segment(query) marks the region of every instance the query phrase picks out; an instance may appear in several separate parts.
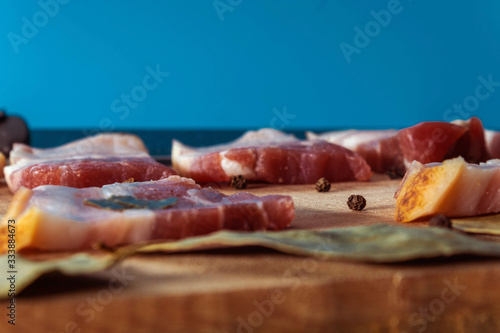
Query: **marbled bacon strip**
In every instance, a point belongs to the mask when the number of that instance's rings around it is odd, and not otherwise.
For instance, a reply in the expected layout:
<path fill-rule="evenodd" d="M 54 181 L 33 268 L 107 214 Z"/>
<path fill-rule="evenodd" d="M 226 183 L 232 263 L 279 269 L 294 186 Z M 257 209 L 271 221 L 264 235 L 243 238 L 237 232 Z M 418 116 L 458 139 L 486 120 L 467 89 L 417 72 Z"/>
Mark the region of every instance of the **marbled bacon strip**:
<path fill-rule="evenodd" d="M 7 248 L 6 228 L 8 219 L 15 219 L 17 249 L 29 248 L 45 250 L 69 250 L 86 249 L 96 242 L 109 246 L 115 246 L 160 239 L 178 239 L 186 237 L 205 234 L 222 229 L 247 231 L 254 230 L 276 230 L 288 227 L 295 216 L 294 206 L 291 196 L 271 195 L 260 197 L 242 192 L 228 196 L 212 189 L 203 189 L 192 180 L 176 176 L 172 176 L 163 180 L 148 182 L 115 184 L 81 189 L 53 185 L 42 186 L 32 189 L 21 188 L 15 195 L 9 209 L 0 226 L 0 248 L 4 253 Z M 86 203 L 86 199 L 106 199 L 115 196 L 131 196 L 138 199 L 157 200 L 177 197 L 175 204 L 165 209 L 130 209 L 119 211 L 100 208 Z"/>
<path fill-rule="evenodd" d="M 43 185 L 59 185 L 79 188 L 97 186 L 125 181 L 132 178 L 136 181 L 158 180 L 176 174 L 173 170 L 155 161 L 148 153 L 141 139 L 135 135 L 127 134 L 102 134 L 82 139 L 55 148 L 45 149 L 38 149 L 22 144 L 15 144 L 10 156 L 11 165 L 4 168 L 5 177 L 10 190 L 14 193 L 21 187 L 32 188 Z"/>
<path fill-rule="evenodd" d="M 294 136 L 272 129 L 263 129 L 258 131 L 249 131 L 238 139 L 227 144 L 200 148 L 189 147 L 176 140 L 173 141 L 172 154 L 173 167 L 180 175 L 192 178 L 196 181 L 204 183 L 217 182 L 228 182 L 232 176 L 242 175 L 248 180 L 272 183 L 295 184 L 313 184 L 320 178 L 325 177 L 331 182 L 355 180 L 368 180 L 373 173 L 364 159 L 360 155 L 345 148 L 321 140 L 315 141 L 305 141 L 299 140 Z"/>
<path fill-rule="evenodd" d="M 441 163 L 431 163 L 426 165 L 415 161 L 407 172 L 395 196 L 396 200 L 396 208 L 395 219 L 400 222 L 407 222 L 441 213 L 449 217 L 473 216 L 477 215 L 500 212 L 500 160 L 491 160 L 486 163 L 476 164 L 469 164 L 461 156 Z"/>

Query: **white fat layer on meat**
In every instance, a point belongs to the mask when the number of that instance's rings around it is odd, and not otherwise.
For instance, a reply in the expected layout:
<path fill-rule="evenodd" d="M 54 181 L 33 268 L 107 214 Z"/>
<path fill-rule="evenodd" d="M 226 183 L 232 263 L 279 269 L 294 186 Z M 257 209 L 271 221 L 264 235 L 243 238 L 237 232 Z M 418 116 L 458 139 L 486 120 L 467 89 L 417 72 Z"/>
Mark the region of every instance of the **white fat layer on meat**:
<path fill-rule="evenodd" d="M 489 160 L 485 162 L 481 162 L 480 164 L 481 166 L 485 165 L 489 165 L 496 166 L 500 165 L 500 159 L 492 159 L 490 160 Z"/>
<path fill-rule="evenodd" d="M 255 179 L 256 177 L 255 171 L 248 167 L 243 165 L 236 161 L 230 159 L 225 156 L 229 151 L 224 151 L 219 153 L 221 157 L 221 166 L 226 175 L 230 177 L 233 176 L 243 175 L 246 179 Z"/>
<path fill-rule="evenodd" d="M 196 148 L 185 145 L 175 140 L 173 141 L 172 154 L 172 159 L 180 157 L 180 155 L 186 155 L 191 154 L 197 156 L 208 153 L 224 151 L 235 148 L 267 146 L 270 144 L 274 144 L 299 141 L 293 134 L 289 134 L 270 128 L 265 128 L 257 131 L 249 131 L 239 138 L 231 142 L 223 144 L 206 147 L 196 147 Z"/>
<path fill-rule="evenodd" d="M 443 202 L 444 206 L 438 211 L 453 216 L 471 216 L 481 214 L 491 213 L 500 211 L 500 159 L 495 159 L 479 164 L 469 164 L 465 162 L 465 166 L 459 176 L 457 182 L 453 184 L 453 187 Z M 441 162 L 427 163 L 424 168 L 430 168 L 443 165 Z M 414 166 L 407 172 L 419 172 L 419 168 Z M 488 202 L 483 202 L 483 200 L 488 200 Z M 417 161 L 415 165 L 419 166 Z"/>
<path fill-rule="evenodd" d="M 484 132 L 484 136 L 487 147 L 493 140 L 493 139 L 498 132 L 491 130 L 486 130 L 485 128 Z"/>
<path fill-rule="evenodd" d="M 350 130 L 329 132 L 318 135 L 311 132 L 307 133 L 308 139 L 321 139 L 327 141 L 331 143 L 337 144 L 346 148 L 354 151 L 361 145 L 371 142 L 378 141 L 391 137 L 397 134 L 397 130 L 391 130 Z"/>
<path fill-rule="evenodd" d="M 469 124 L 469 120 L 456 119 L 452 121 L 449 123 L 460 126 L 465 126 Z"/>
<path fill-rule="evenodd" d="M 39 163 L 48 160 L 65 160 L 71 157 L 77 156 L 78 157 L 92 155 L 104 156 L 123 155 L 128 155 L 132 156 L 141 155 L 147 155 L 148 151 L 141 139 L 133 134 L 110 133 L 93 136 L 74 141 L 64 145 L 53 148 L 42 149 L 32 148 L 24 144 L 15 144 L 10 155 L 10 160 L 11 164 L 16 164 L 23 161 L 30 160 L 37 160 Z"/>
<path fill-rule="evenodd" d="M 122 213 L 117 212 L 104 215 L 97 220 L 79 221 L 59 215 L 53 215 L 44 211 L 39 222 L 39 227 L 35 241 L 33 245 L 41 249 L 63 250 L 67 250 L 79 248 L 88 248 L 92 242 L 99 242 L 109 246 L 115 246 L 123 244 L 146 241 L 151 239 L 155 216 L 153 212 L 148 210 L 130 210 Z"/>
<path fill-rule="evenodd" d="M 191 148 L 187 146 L 176 140 L 172 140 L 172 160 L 173 168 L 181 175 L 189 175 L 190 166 L 191 166 L 194 160 L 198 154 L 195 154 Z"/>
<path fill-rule="evenodd" d="M 493 193 L 493 199 L 498 199 L 498 194 L 500 188 L 491 188 L 490 182 L 494 176 L 500 172 L 499 164 L 485 164 L 481 165 L 467 164 L 459 178 L 450 196 L 452 197 L 446 199 L 449 202 L 453 202 L 453 214 L 456 216 L 474 215 L 484 213 L 486 213 L 478 211 L 478 207 L 484 195 L 489 191 L 494 191 L 497 193 Z M 494 206 L 500 209 L 500 202 L 495 200 Z"/>
<path fill-rule="evenodd" d="M 270 221 L 267 213 L 265 209 L 264 208 L 264 202 L 262 201 L 258 201 L 254 203 L 257 205 L 255 206 L 259 209 L 258 210 L 262 212 L 263 218 L 265 220 L 265 224 L 263 228 L 264 229 L 266 229 L 268 227 L 269 227 L 271 221 Z"/>
<path fill-rule="evenodd" d="M 173 167 L 180 175 L 189 176 L 191 166 L 196 159 L 204 154 L 220 152 L 224 152 L 235 148 L 268 146 L 274 144 L 279 144 L 289 142 L 299 141 L 294 135 L 285 133 L 271 128 L 266 128 L 256 131 L 249 131 L 239 138 L 231 142 L 223 144 L 206 147 L 191 147 L 183 144 L 177 140 L 173 140 L 172 145 L 172 161 Z M 228 159 L 223 159 L 222 166 L 227 175 L 235 175 L 248 173 L 249 170 Z M 240 168 L 244 173 L 234 173 Z M 249 178 L 252 175 L 248 174 Z"/>
<path fill-rule="evenodd" d="M 9 167 L 11 166 L 5 166 L 3 170 L 4 174 L 4 178 L 6 182 L 9 189 L 13 188 L 13 186 L 15 183 L 16 185 L 19 180 L 17 179 L 11 179 L 13 178 L 12 175 L 13 170 Z"/>
<path fill-rule="evenodd" d="M 214 202 L 203 198 L 203 197 L 198 196 L 198 193 L 201 191 L 198 189 L 190 189 L 186 191 L 186 193 L 189 197 L 187 198 L 189 199 L 196 203 L 198 203 L 204 205 L 214 205 Z"/>
<path fill-rule="evenodd" d="M 155 218 L 154 212 L 146 209 L 128 210 L 122 212 L 96 208 L 84 204 L 82 198 L 104 198 L 99 188 L 76 189 L 65 187 L 47 185 L 39 187 L 33 190 L 33 195 L 29 201 L 28 206 L 38 208 L 42 213 L 37 235 L 36 244 L 39 248 L 62 249 L 70 249 L 88 247 L 91 241 L 98 241 L 110 246 L 147 240 L 151 239 Z"/>
<path fill-rule="evenodd" d="M 354 134 L 344 140 L 342 146 L 351 150 L 356 150 L 359 146 L 370 142 L 379 141 L 390 137 L 396 134 L 398 131 L 387 130 L 389 131 L 362 131 L 358 134 Z"/>
<path fill-rule="evenodd" d="M 100 160 L 109 160 L 115 157 L 121 159 L 150 159 L 150 156 L 146 153 L 139 152 L 141 153 L 120 154 L 122 153 L 107 153 L 103 154 L 95 153 L 91 153 L 83 155 L 53 156 L 53 157 L 26 159 L 21 159 L 16 163 L 10 165 L 4 168 L 8 170 L 9 174 L 19 169 L 22 169 L 34 165 L 48 163 L 46 164 L 51 164 L 65 162 L 69 162 L 75 160 L 89 159 Z"/>
<path fill-rule="evenodd" d="M 316 139 L 320 139 L 328 141 L 333 143 L 342 142 L 348 137 L 351 136 L 357 132 L 359 132 L 355 130 L 346 130 L 342 131 L 336 131 L 328 132 L 320 134 L 316 134 L 312 132 L 306 132 L 306 136 L 308 140 Z"/>
<path fill-rule="evenodd" d="M 160 185 L 164 183 L 167 184 L 177 184 L 175 183 L 184 184 L 188 184 L 190 185 L 195 184 L 194 180 L 188 178 L 184 178 L 177 175 L 171 175 L 169 177 L 155 181 L 142 182 L 132 183 L 116 183 L 102 186 L 101 191 L 103 198 L 109 198 L 114 195 L 115 196 L 134 196 L 134 189 L 140 186 L 143 186 L 147 184 L 156 184 Z"/>
<path fill-rule="evenodd" d="M 113 196 L 134 196 L 134 194 L 133 190 L 134 186 L 133 183 L 129 183 L 133 185 L 131 186 L 125 186 L 128 184 L 115 183 L 117 184 L 106 185 L 102 187 L 102 194 L 104 198 L 109 198 Z M 122 186 L 119 185 L 124 185 Z"/>
<path fill-rule="evenodd" d="M 20 176 L 16 177 L 16 171 L 38 164 L 50 164 L 80 160 L 84 158 L 99 160 L 109 160 L 110 158 L 117 157 L 121 159 L 150 159 L 145 146 L 140 138 L 134 135 L 128 134 L 114 134 L 101 134 L 71 142 L 67 144 L 55 148 L 43 149 L 32 148 L 24 144 L 14 144 L 10 157 L 11 165 L 5 167 L 4 172 L 5 178 L 9 188 L 17 188 L 20 180 Z"/>
<path fill-rule="evenodd" d="M 81 160 L 83 156 L 74 156 L 63 159 L 65 160 L 50 160 L 50 159 L 46 161 L 42 160 L 20 160 L 17 164 L 11 165 L 4 167 L 4 174 L 7 184 L 10 189 L 19 187 L 16 184 L 21 180 L 20 176 L 16 177 L 17 173 L 14 173 L 18 170 L 21 170 L 25 168 L 33 165 L 46 163 L 50 165 L 50 164 L 62 162 L 70 162 L 71 160 Z M 151 157 L 145 153 L 138 153 L 131 155 L 125 155 L 115 156 L 121 159 L 141 159 L 143 158 L 149 161 Z M 86 159 L 89 158 L 106 161 L 113 157 L 113 155 L 89 155 L 85 156 Z M 62 169 L 69 166 L 74 167 L 70 163 L 66 166 L 61 166 Z"/>
<path fill-rule="evenodd" d="M 406 170 L 410 169 L 411 166 L 414 161 L 410 161 L 406 159 L 405 158 L 403 162 Z"/>

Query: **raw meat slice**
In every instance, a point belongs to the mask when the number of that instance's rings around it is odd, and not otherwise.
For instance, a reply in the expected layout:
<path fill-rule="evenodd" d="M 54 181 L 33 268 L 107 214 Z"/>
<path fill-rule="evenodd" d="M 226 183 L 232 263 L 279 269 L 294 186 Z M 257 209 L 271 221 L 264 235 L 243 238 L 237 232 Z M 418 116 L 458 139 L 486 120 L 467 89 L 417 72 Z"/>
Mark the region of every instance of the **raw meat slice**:
<path fill-rule="evenodd" d="M 329 132 L 318 135 L 309 132 L 307 135 L 309 139 L 322 139 L 342 146 L 357 152 L 365 158 L 373 170 L 380 173 L 391 171 L 401 174 L 416 160 L 422 163 L 441 162 L 452 157 L 463 156 L 467 162 L 477 163 L 487 161 L 489 156 L 486 146 L 483 127 L 481 122 L 478 118 L 474 117 L 466 121 L 455 121 L 451 123 L 443 122 L 423 122 L 411 127 L 400 130 L 358 131 L 354 130 Z"/>
<path fill-rule="evenodd" d="M 83 139 L 58 147 L 49 149 L 41 149 L 33 148 L 23 144 L 16 144 L 11 153 L 11 165 L 4 168 L 5 178 L 10 190 L 14 193 L 22 186 L 30 189 L 43 185 L 59 185 L 79 188 L 97 186 L 119 182 L 132 178 L 136 181 L 145 181 L 162 179 L 174 174 L 173 170 L 157 162 L 150 157 L 145 146 L 137 136 L 126 134 L 103 134 Z"/>
<path fill-rule="evenodd" d="M 413 162 L 395 195 L 396 201 L 396 207 L 395 220 L 402 222 L 407 222 L 441 213 L 451 217 L 471 216 L 483 214 L 500 212 L 500 160 L 493 160 L 479 164 L 468 164 L 461 156 L 441 163 L 432 163 L 425 165 L 417 161 Z"/>
<path fill-rule="evenodd" d="M 489 155 L 486 143 L 486 134 L 482 122 L 476 117 L 472 117 L 466 121 L 458 120 L 453 121 L 452 123 L 467 127 L 467 133 L 460 138 L 458 142 L 456 143 L 454 151 L 451 153 L 455 156 L 450 156 L 446 158 L 461 156 L 469 163 L 477 163 L 484 162 L 493 158 Z"/>
<path fill-rule="evenodd" d="M 368 180 L 372 174 L 370 168 L 366 162 L 360 155 L 345 148 L 319 140 L 315 141 L 302 141 L 291 135 L 272 129 L 263 129 L 258 131 L 250 131 L 237 140 L 227 144 L 201 148 L 193 148 L 174 140 L 172 150 L 172 160 L 174 169 L 181 175 L 192 178 L 198 182 L 204 183 L 229 181 L 231 176 L 243 175 L 247 180 L 272 183 L 295 184 L 309 184 L 314 183 L 323 176 L 331 182 L 354 180 Z"/>
<path fill-rule="evenodd" d="M 98 242 L 108 246 L 115 246 L 160 239 L 178 239 L 186 237 L 205 234 L 222 229 L 241 230 L 276 230 L 288 227 L 294 217 L 294 206 L 291 196 L 271 195 L 259 197 L 243 192 L 228 196 L 211 189 L 203 189 L 192 180 L 174 176 L 159 181 L 105 185 L 101 188 L 93 187 L 81 189 L 50 185 L 38 187 L 32 190 L 22 188 L 16 193 L 9 209 L 0 227 L 0 248 L 4 253 L 7 249 L 6 232 L 8 219 L 15 219 L 16 237 L 16 249 L 31 248 L 46 250 L 73 250 L 90 248 L 93 243 Z M 119 211 L 98 208 L 85 203 L 84 199 L 105 199 L 114 196 L 132 196 L 139 199 L 157 200 L 174 197 L 179 199 L 172 207 L 157 210 L 145 209 L 130 209 Z"/>
<path fill-rule="evenodd" d="M 485 135 L 486 147 L 490 158 L 495 159 L 499 159 L 500 157 L 500 132 L 491 130 L 485 130 Z"/>
<path fill-rule="evenodd" d="M 441 162 L 447 159 L 462 156 L 467 162 L 476 163 L 487 161 L 488 157 L 485 144 L 483 127 L 481 121 L 477 118 L 473 117 L 467 121 L 458 121 L 454 123 L 440 122 L 424 122 L 408 128 L 399 131 L 398 136 L 406 167 L 409 167 L 414 160 L 418 161 L 424 164 L 435 162 Z"/>
<path fill-rule="evenodd" d="M 43 149 L 31 147 L 25 144 L 15 143 L 10 154 L 10 164 L 16 164 L 23 160 L 37 160 L 42 161 L 62 159 L 78 159 L 82 156 L 112 156 L 116 155 L 125 156 L 130 155 L 134 157 L 139 154 L 144 154 L 148 157 L 148 150 L 140 138 L 136 135 L 121 133 L 103 133 L 97 135 L 84 138 L 53 148 L 49 148 Z"/>
<path fill-rule="evenodd" d="M 131 178 L 138 182 L 145 181 L 163 179 L 176 173 L 169 168 L 155 161 L 151 157 L 133 158 L 110 157 L 108 158 L 88 158 L 52 161 L 25 165 L 18 165 L 10 166 L 5 168 L 6 181 L 12 193 L 14 193 L 21 187 L 25 187 L 31 189 L 43 185 L 58 185 L 79 188 L 98 186 L 119 182 L 123 182 Z"/>
<path fill-rule="evenodd" d="M 312 132 L 306 132 L 306 137 L 310 140 L 324 140 L 339 145 L 356 152 L 363 156 L 374 172 L 381 173 L 388 171 L 398 171 L 401 167 L 403 162 L 402 153 L 399 146 L 399 142 L 397 136 L 398 131 L 391 129 L 389 130 L 351 130 L 327 132 L 318 135 Z"/>

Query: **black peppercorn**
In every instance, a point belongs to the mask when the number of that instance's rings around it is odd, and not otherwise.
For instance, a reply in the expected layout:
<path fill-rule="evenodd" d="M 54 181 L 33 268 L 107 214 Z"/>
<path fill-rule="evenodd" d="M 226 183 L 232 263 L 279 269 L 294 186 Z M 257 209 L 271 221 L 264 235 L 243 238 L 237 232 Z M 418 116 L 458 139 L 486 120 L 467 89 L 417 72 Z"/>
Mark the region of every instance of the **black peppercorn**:
<path fill-rule="evenodd" d="M 359 195 L 351 195 L 348 200 L 347 203 L 348 206 L 351 210 L 360 211 L 366 206 L 366 200 L 363 196 Z"/>
<path fill-rule="evenodd" d="M 428 225 L 432 227 L 451 228 L 452 228 L 451 221 L 443 214 L 437 214 L 430 219 Z"/>
<path fill-rule="evenodd" d="M 331 185 L 329 181 L 325 178 L 321 178 L 316 182 L 315 187 L 318 192 L 327 192 L 331 189 Z"/>
<path fill-rule="evenodd" d="M 400 179 L 404 177 L 405 173 L 404 169 L 399 167 L 391 169 L 387 171 L 386 172 L 386 173 L 389 177 L 392 180 L 396 179 Z"/>
<path fill-rule="evenodd" d="M 233 176 L 231 177 L 230 186 L 236 189 L 245 189 L 247 186 L 247 182 L 246 178 L 242 175 L 237 175 L 239 176 Z"/>

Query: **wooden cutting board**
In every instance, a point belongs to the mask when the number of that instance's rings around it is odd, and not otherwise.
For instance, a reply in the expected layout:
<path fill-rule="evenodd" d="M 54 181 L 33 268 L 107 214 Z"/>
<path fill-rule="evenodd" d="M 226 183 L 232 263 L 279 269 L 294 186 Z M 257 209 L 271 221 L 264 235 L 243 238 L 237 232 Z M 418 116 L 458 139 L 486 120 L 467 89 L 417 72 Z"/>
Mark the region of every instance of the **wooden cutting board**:
<path fill-rule="evenodd" d="M 371 264 L 318 259 L 288 255 L 256 247 L 246 248 L 203 251 L 192 253 L 135 255 L 107 272 L 81 277 L 67 277 L 55 274 L 42 278 L 26 289 L 17 299 L 17 323 L 15 327 L 7 324 L 5 302 L 1 303 L 0 332 L 247 332 L 456 332 L 500 332 L 500 260 L 469 257 L 422 260 L 400 264 Z M 257 195 L 274 194 L 288 194 L 294 198 L 297 216 L 291 228 L 322 228 L 372 224 L 381 222 L 393 224 L 394 202 L 393 195 L 400 181 L 379 177 L 370 182 L 333 184 L 329 193 L 317 193 L 312 186 L 253 186 L 246 190 Z M 346 202 L 350 194 L 361 194 L 368 200 L 365 210 L 357 212 L 348 209 Z M 4 186 L 0 190 L 0 211 L 4 214 L 11 196 Z M 425 223 L 412 223 L 407 227 L 425 227 Z M 500 241 L 494 237 L 482 237 L 492 241 Z M 235 191 L 230 189 L 221 189 L 228 194 Z"/>

